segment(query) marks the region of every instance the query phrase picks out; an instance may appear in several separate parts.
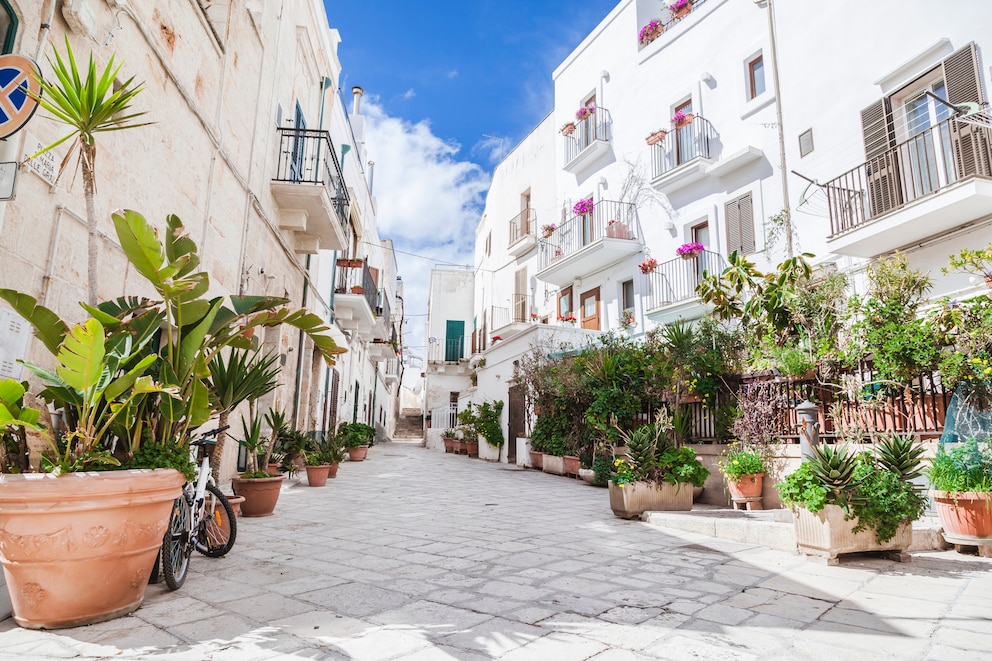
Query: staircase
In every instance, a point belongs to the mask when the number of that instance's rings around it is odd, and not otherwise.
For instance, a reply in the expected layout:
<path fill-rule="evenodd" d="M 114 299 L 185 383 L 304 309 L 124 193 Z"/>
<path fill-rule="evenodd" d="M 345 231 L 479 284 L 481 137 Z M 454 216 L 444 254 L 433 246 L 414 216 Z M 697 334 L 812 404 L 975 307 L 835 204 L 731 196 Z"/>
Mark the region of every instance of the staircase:
<path fill-rule="evenodd" d="M 397 421 L 393 441 L 422 441 L 424 437 L 423 430 L 423 417 L 422 412 L 418 409 L 403 409 Z"/>

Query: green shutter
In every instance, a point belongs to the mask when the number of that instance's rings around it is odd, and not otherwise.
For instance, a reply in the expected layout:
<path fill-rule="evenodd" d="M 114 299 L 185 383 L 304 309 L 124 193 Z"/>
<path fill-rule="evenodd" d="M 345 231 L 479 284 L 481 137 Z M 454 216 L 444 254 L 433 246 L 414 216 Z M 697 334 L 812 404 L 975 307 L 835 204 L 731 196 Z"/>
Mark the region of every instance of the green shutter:
<path fill-rule="evenodd" d="M 450 320 L 446 320 L 445 362 L 455 362 L 464 357 L 464 332 L 465 322 L 460 320 L 456 321 Z"/>

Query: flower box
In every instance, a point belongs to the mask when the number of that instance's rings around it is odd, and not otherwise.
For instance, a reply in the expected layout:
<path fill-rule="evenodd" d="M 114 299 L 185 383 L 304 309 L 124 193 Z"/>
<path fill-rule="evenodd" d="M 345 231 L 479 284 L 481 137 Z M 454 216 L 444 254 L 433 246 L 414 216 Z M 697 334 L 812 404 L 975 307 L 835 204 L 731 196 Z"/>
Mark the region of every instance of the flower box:
<path fill-rule="evenodd" d="M 692 6 L 692 0 L 676 0 L 669 8 L 673 19 L 679 19 L 690 13 Z"/>
<path fill-rule="evenodd" d="M 336 260 L 336 266 L 343 268 L 361 268 L 364 264 L 364 260 L 359 259 L 340 258 Z"/>
<path fill-rule="evenodd" d="M 894 537 L 885 543 L 878 543 L 874 529 L 870 528 L 857 533 L 852 532 L 858 519 L 847 520 L 843 509 L 837 505 L 827 504 L 821 512 L 812 513 L 804 507 L 794 508 L 794 521 L 798 550 L 803 554 L 824 559 L 829 566 L 838 564 L 838 555 L 850 553 L 873 551 L 888 551 L 894 553 L 896 559 L 906 562 L 910 557 L 907 552 L 912 542 L 912 528 L 910 523 L 903 524 Z"/>
<path fill-rule="evenodd" d="M 677 485 L 666 482 L 657 483 L 651 482 L 634 482 L 619 486 L 610 481 L 608 487 L 611 508 L 616 517 L 627 519 L 638 517 L 645 511 L 689 511 L 692 507 L 693 486 L 688 483 Z"/>
<path fill-rule="evenodd" d="M 573 207 L 573 213 L 578 216 L 581 216 L 593 213 L 595 206 L 592 198 L 586 198 L 578 201 Z"/>
<path fill-rule="evenodd" d="M 362 294 L 363 292 L 363 287 L 361 286 L 352 286 L 350 290 L 352 294 Z"/>
<path fill-rule="evenodd" d="M 564 457 L 544 454 L 542 468 L 543 472 L 558 475 L 565 475 L 565 468 Z"/>
<path fill-rule="evenodd" d="M 571 135 L 574 131 L 576 127 L 575 122 L 567 122 L 560 130 L 561 134 L 566 137 Z"/>
<path fill-rule="evenodd" d="M 646 141 L 647 145 L 654 145 L 664 141 L 667 136 L 667 130 L 659 130 L 654 132 L 653 132 L 646 137 Z"/>
<path fill-rule="evenodd" d="M 606 228 L 606 236 L 611 238 L 628 239 L 630 238 L 629 229 L 624 225 L 615 221 L 611 221 Z"/>
<path fill-rule="evenodd" d="M 579 457 L 566 455 L 563 459 L 564 461 L 564 473 L 571 476 L 578 477 L 581 466 L 581 462 Z"/>
<path fill-rule="evenodd" d="M 691 242 L 681 245 L 676 251 L 677 255 L 686 260 L 695 258 L 704 251 L 705 247 L 699 242 Z"/>
<path fill-rule="evenodd" d="M 662 22 L 658 20 L 653 20 L 643 26 L 639 32 L 638 39 L 640 44 L 645 45 L 658 38 L 663 33 L 664 27 Z"/>
<path fill-rule="evenodd" d="M 684 113 L 678 110 L 671 120 L 671 123 L 677 130 L 688 126 L 694 121 L 694 113 Z"/>
<path fill-rule="evenodd" d="M 576 119 L 580 121 L 584 120 L 592 116 L 595 112 L 595 106 L 590 105 L 588 106 L 584 106 L 579 108 L 576 113 Z"/>
<path fill-rule="evenodd" d="M 540 451 L 530 450 L 530 462 L 533 467 L 539 469 L 543 469 L 543 458 L 545 453 Z"/>

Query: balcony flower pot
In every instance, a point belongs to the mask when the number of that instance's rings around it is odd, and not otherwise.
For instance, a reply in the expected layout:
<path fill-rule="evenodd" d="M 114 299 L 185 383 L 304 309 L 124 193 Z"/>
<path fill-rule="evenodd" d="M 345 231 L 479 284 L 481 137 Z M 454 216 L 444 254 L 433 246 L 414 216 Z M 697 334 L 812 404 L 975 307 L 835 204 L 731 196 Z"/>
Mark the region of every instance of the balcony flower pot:
<path fill-rule="evenodd" d="M 560 130 L 561 134 L 566 137 L 571 135 L 574 131 L 576 127 L 575 122 L 567 122 Z"/>
<path fill-rule="evenodd" d="M 667 136 L 667 131 L 663 130 L 659 130 L 652 133 L 646 137 L 646 142 L 649 146 L 658 144 L 665 140 Z"/>
<path fill-rule="evenodd" d="M 662 22 L 658 20 L 652 20 L 642 27 L 638 35 L 638 41 L 642 46 L 650 43 L 659 37 L 663 32 L 664 26 Z"/>
<path fill-rule="evenodd" d="M 283 481 L 282 476 L 263 478 L 232 478 L 232 487 L 236 495 L 244 496 L 245 500 L 241 507 L 244 517 L 260 517 L 272 515 L 280 494 Z"/>
<path fill-rule="evenodd" d="M 956 492 L 931 490 L 930 494 L 934 500 L 947 543 L 962 545 L 976 545 L 982 550 L 987 549 L 992 550 L 992 492 Z"/>
<path fill-rule="evenodd" d="M 650 258 L 637 265 L 642 274 L 648 274 L 652 273 L 657 269 L 658 263 L 654 258 Z"/>
<path fill-rule="evenodd" d="M 543 459 L 545 453 L 540 451 L 530 450 L 530 462 L 533 467 L 539 469 L 543 469 Z"/>
<path fill-rule="evenodd" d="M 68 473 L 58 477 L 51 474 L 4 474 L 0 480 L 0 552 L 15 621 L 24 628 L 49 629 L 86 625 L 121 617 L 140 607 L 167 526 L 173 501 L 180 495 L 184 477 L 179 471 L 168 469 Z"/>
<path fill-rule="evenodd" d="M 678 485 L 665 482 L 633 482 L 621 486 L 613 484 L 612 479 L 608 485 L 611 510 L 617 518 L 631 519 L 639 516 L 646 511 L 689 511 L 692 507 L 693 485 L 686 482 Z"/>
<path fill-rule="evenodd" d="M 558 475 L 565 475 L 565 470 L 564 457 L 547 454 L 545 454 L 543 458 L 542 468 L 543 472 Z"/>
<path fill-rule="evenodd" d="M 691 125 L 694 119 L 694 113 L 689 113 L 685 114 L 677 113 L 672 119 L 672 125 L 677 129 L 681 129 Z"/>
<path fill-rule="evenodd" d="M 357 462 L 364 461 L 367 455 L 369 447 L 368 445 L 362 445 L 360 446 L 347 448 L 347 451 L 350 461 Z"/>
<path fill-rule="evenodd" d="M 629 239 L 630 237 L 629 230 L 626 225 L 613 221 L 615 222 L 608 223 L 606 229 L 606 234 L 608 238 Z"/>
<path fill-rule="evenodd" d="M 843 509 L 837 505 L 827 504 L 821 512 L 813 513 L 800 505 L 794 508 L 794 520 L 797 543 L 799 551 L 804 554 L 824 559 L 828 565 L 838 565 L 838 555 L 850 553 L 873 551 L 886 551 L 896 554 L 898 560 L 907 561 L 909 557 L 907 552 L 912 542 L 912 528 L 910 523 L 902 524 L 893 538 L 883 544 L 877 541 L 875 530 L 870 528 L 854 534 L 853 529 L 858 523 L 857 519 L 847 520 Z"/>
<path fill-rule="evenodd" d="M 455 445 L 456 439 L 451 437 L 444 437 L 442 438 L 444 445 L 445 453 L 453 453 Z"/>
<path fill-rule="evenodd" d="M 571 476 L 578 477 L 581 467 L 580 457 L 567 455 L 563 457 L 564 462 L 564 473 Z"/>
<path fill-rule="evenodd" d="M 359 294 L 359 295 L 363 293 L 363 287 L 361 286 L 352 286 L 350 290 L 352 294 Z"/>
<path fill-rule="evenodd" d="M 326 486 L 330 468 L 330 465 L 324 464 L 326 465 L 307 465 L 306 468 L 308 486 L 313 487 L 321 487 Z"/>
<path fill-rule="evenodd" d="M 692 0 L 678 0 L 669 7 L 673 19 L 679 19 L 691 12 L 692 6 Z"/>
<path fill-rule="evenodd" d="M 364 265 L 364 260 L 356 259 L 341 258 L 336 260 L 336 266 L 343 268 L 359 268 Z"/>
<path fill-rule="evenodd" d="M 595 107 L 590 105 L 591 106 L 584 106 L 579 108 L 576 113 L 576 118 L 579 122 L 587 119 L 592 116 L 595 112 Z"/>

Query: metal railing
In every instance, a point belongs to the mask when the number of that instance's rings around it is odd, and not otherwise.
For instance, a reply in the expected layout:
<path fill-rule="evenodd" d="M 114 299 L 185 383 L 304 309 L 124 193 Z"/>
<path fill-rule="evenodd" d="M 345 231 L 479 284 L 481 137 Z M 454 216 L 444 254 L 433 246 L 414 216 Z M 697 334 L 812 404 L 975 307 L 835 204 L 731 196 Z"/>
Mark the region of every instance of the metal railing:
<path fill-rule="evenodd" d="M 384 369 L 384 374 L 388 376 L 394 376 L 399 377 L 400 373 L 399 366 L 400 368 L 400 363 L 399 359 L 393 359 L 386 361 Z"/>
<path fill-rule="evenodd" d="M 458 426 L 457 414 L 458 412 L 456 404 L 450 404 L 447 406 L 434 408 L 431 412 L 431 427 L 440 430 L 452 429 Z"/>
<path fill-rule="evenodd" d="M 533 307 L 532 296 L 525 294 L 515 294 L 511 296 L 510 307 L 503 307 L 493 306 L 491 309 L 491 328 L 495 330 L 509 325 L 512 323 L 528 323 L 530 320 L 530 312 Z"/>
<path fill-rule="evenodd" d="M 380 288 L 377 295 L 378 300 L 378 304 L 375 309 L 376 317 L 384 321 L 388 330 L 391 320 L 391 309 L 388 296 L 388 291 L 384 288 Z"/>
<path fill-rule="evenodd" d="M 710 122 L 699 115 L 694 115 L 693 119 L 684 126 L 670 131 L 662 141 L 652 146 L 651 155 L 653 177 L 659 177 L 680 167 L 698 158 L 710 158 L 710 143 L 715 136 L 715 132 Z"/>
<path fill-rule="evenodd" d="M 343 221 L 345 208 L 350 202 L 340 164 L 328 131 L 291 128 L 277 128 L 279 135 L 279 154 L 275 181 L 301 184 L 306 183 L 323 185 L 334 205 L 339 219 Z"/>
<path fill-rule="evenodd" d="M 375 281 L 366 262 L 360 267 L 338 267 L 335 293 L 363 295 L 373 313 L 377 310 L 379 297 Z"/>
<path fill-rule="evenodd" d="M 831 238 L 846 233 L 967 177 L 992 177 L 992 132 L 987 128 L 959 122 L 950 118 L 916 135 L 823 185 L 827 196 L 831 226 Z"/>
<path fill-rule="evenodd" d="M 652 310 L 695 298 L 697 287 L 704 275 L 720 274 L 726 267 L 726 262 L 723 256 L 718 253 L 704 251 L 697 256 L 689 259 L 679 257 L 659 264 L 653 272 L 641 275 L 647 281 L 645 306 L 646 310 Z"/>
<path fill-rule="evenodd" d="M 528 208 L 509 221 L 509 238 L 508 247 L 514 246 L 514 244 L 528 236 L 533 236 L 535 232 L 536 214 L 533 209 Z"/>
<path fill-rule="evenodd" d="M 565 164 L 569 163 L 597 140 L 608 141 L 612 140 L 612 120 L 608 109 L 597 107 L 594 113 L 585 119 L 576 121 L 574 131 L 569 135 L 565 136 Z"/>
<path fill-rule="evenodd" d="M 428 350 L 428 363 L 455 363 L 465 358 L 465 337 L 454 338 L 434 341 L 429 343 Z"/>
<path fill-rule="evenodd" d="M 604 200 L 595 203 L 592 213 L 574 216 L 543 238 L 540 242 L 540 253 L 539 268 L 543 269 L 562 259 L 566 258 L 591 244 L 604 238 L 636 240 L 637 218 L 636 208 L 633 204 Z"/>

